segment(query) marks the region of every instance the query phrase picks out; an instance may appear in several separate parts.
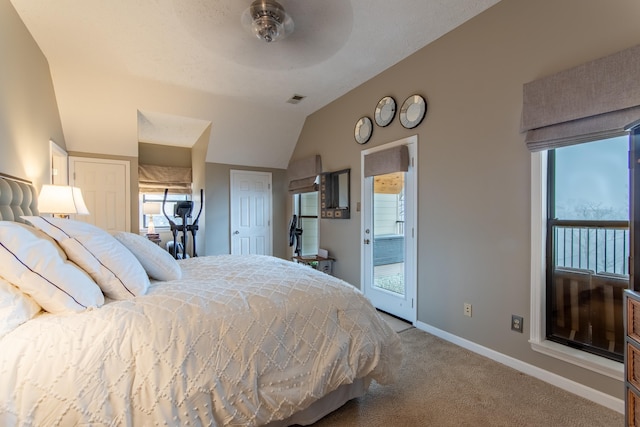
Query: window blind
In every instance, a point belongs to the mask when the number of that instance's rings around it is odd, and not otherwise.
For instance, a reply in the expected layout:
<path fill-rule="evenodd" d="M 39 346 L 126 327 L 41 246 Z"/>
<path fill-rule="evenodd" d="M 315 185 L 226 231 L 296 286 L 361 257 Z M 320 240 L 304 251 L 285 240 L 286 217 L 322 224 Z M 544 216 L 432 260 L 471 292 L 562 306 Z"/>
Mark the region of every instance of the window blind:
<path fill-rule="evenodd" d="M 317 191 L 318 190 L 317 177 L 322 171 L 321 155 L 314 155 L 294 161 L 290 164 L 287 170 L 287 175 L 289 182 L 288 190 L 292 194 Z"/>
<path fill-rule="evenodd" d="M 165 166 L 147 165 L 139 164 L 138 171 L 139 192 L 144 193 L 164 193 L 164 189 L 168 189 L 171 194 L 192 194 L 192 172 L 191 168 Z"/>
<path fill-rule="evenodd" d="M 628 124 L 640 119 L 640 84 L 637 79 L 640 74 L 640 44 L 616 53 L 523 85 L 523 102 L 521 131 L 526 132 L 525 143 L 532 152 L 595 140 L 621 133 Z"/>
<path fill-rule="evenodd" d="M 408 171 L 409 163 L 409 156 L 408 147 L 405 145 L 400 145 L 388 149 L 365 155 L 364 162 L 364 176 L 367 177 L 397 172 L 404 172 Z"/>

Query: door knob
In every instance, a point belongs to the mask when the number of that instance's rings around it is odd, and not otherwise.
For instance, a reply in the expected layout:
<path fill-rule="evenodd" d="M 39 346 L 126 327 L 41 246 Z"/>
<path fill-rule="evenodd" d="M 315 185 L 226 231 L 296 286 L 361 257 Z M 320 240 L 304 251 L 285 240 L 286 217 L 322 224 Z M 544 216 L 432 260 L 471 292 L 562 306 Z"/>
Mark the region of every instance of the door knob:
<path fill-rule="evenodd" d="M 364 242 L 364 244 L 368 244 L 366 245 L 370 244 L 370 239 L 365 239 Z"/>
<path fill-rule="evenodd" d="M 239 234 L 239 232 L 238 230 L 234 231 L 233 235 L 234 234 L 235 235 Z"/>

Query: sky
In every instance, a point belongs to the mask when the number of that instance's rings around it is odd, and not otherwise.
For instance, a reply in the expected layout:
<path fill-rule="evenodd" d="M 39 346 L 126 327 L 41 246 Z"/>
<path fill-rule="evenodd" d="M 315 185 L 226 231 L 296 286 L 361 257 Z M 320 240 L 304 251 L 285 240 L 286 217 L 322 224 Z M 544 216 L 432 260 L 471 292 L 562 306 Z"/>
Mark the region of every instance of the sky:
<path fill-rule="evenodd" d="M 629 139 L 626 135 L 620 137 L 556 149 L 556 216 L 560 219 L 586 219 L 629 220 L 629 176 L 628 161 Z"/>

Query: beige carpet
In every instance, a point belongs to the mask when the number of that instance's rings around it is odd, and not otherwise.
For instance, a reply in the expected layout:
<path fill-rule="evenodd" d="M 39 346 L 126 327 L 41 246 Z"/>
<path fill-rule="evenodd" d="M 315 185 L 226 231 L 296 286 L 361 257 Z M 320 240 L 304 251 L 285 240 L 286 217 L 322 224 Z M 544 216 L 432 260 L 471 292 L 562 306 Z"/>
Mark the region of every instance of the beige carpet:
<path fill-rule="evenodd" d="M 380 315 L 389 325 L 393 330 L 399 333 L 403 331 L 414 327 L 409 322 L 402 320 L 386 313 L 381 311 L 377 311 Z"/>
<path fill-rule="evenodd" d="M 368 393 L 362 397 L 349 402 L 341 408 L 314 424 L 313 427 L 344 426 L 390 427 L 399 426 L 546 426 L 624 426 L 623 415 L 572 394 L 417 329 L 409 328 L 400 333 L 403 345 L 404 358 L 398 383 L 383 386 L 373 383 Z"/>

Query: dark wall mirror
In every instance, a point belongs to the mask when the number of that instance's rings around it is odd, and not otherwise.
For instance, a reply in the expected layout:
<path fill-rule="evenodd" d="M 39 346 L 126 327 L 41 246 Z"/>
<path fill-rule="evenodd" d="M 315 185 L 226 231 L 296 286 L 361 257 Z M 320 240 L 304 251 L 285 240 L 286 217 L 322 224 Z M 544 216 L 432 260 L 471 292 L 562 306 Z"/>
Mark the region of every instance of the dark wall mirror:
<path fill-rule="evenodd" d="M 350 169 L 346 169 L 338 171 L 322 173 L 320 182 L 321 200 L 321 218 L 331 218 L 346 219 L 350 218 Z"/>

